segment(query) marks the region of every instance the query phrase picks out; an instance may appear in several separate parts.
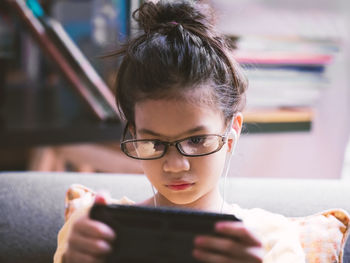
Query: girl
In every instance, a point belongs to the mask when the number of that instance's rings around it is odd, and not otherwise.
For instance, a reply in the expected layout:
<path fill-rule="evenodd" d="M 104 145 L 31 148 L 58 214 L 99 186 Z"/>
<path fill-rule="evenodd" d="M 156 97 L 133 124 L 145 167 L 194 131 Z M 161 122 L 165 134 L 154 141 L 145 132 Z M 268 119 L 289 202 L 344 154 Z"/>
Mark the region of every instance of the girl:
<path fill-rule="evenodd" d="M 278 235 L 269 238 L 257 224 L 262 215 L 266 217 L 274 217 L 266 212 L 247 212 L 234 205 L 226 204 L 219 192 L 219 180 L 225 169 L 239 137 L 243 121 L 241 112 L 245 102 L 245 92 L 247 84 L 232 56 L 231 51 L 225 40 L 215 29 L 212 22 L 210 10 L 207 6 L 193 1 L 161 1 L 157 3 L 148 2 L 143 5 L 133 14 L 143 32 L 115 55 L 122 55 L 123 59 L 117 77 L 116 92 L 117 104 L 127 123 L 126 133 L 130 134 L 133 139 L 122 141 L 122 149 L 128 156 L 141 160 L 145 175 L 157 191 L 153 197 L 139 204 L 147 206 L 165 206 L 196 209 L 217 212 L 232 213 L 241 217 L 244 223 L 232 222 L 218 222 L 214 228 L 222 237 L 204 236 L 197 236 L 194 241 L 193 257 L 202 262 L 291 262 L 295 263 L 304 262 L 304 256 L 298 243 L 292 243 L 297 239 L 289 227 L 284 242 Z M 106 254 L 111 251 L 111 243 L 118 233 L 114 233 L 108 226 L 88 218 L 87 212 L 70 219 L 69 230 L 64 232 L 68 236 L 59 238 L 59 246 L 55 258 L 55 262 L 71 263 L 76 262 L 102 262 Z M 273 245 L 282 240 L 278 253 Z M 96 202 L 107 202 L 103 197 L 98 196 Z M 280 253 L 286 246 L 287 253 Z M 283 219 L 281 225 L 286 226 Z"/>

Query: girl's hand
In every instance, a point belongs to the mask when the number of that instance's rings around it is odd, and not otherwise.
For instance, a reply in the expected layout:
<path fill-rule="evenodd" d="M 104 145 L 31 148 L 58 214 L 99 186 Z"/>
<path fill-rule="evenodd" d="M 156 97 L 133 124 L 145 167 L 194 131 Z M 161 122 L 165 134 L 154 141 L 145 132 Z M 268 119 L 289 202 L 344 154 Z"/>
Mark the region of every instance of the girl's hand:
<path fill-rule="evenodd" d="M 195 248 L 192 255 L 198 260 L 202 262 L 224 263 L 228 262 L 237 263 L 259 263 L 263 262 L 263 251 L 261 242 L 246 228 L 242 222 L 218 222 L 215 226 L 215 231 L 222 236 L 218 237 L 210 236 L 197 236 L 195 239 Z"/>
<path fill-rule="evenodd" d="M 80 218 L 76 220 L 72 226 L 71 232 L 68 238 L 68 244 L 67 249 L 63 257 L 63 263 L 82 263 L 80 262 L 89 263 L 95 262 L 98 263 L 103 262 L 106 256 L 112 249 L 112 242 L 115 238 L 115 233 L 110 227 L 103 223 L 90 219 L 88 215 L 86 214 Z M 96 202 L 106 204 L 106 200 L 103 196 L 97 195 L 95 201 Z"/>

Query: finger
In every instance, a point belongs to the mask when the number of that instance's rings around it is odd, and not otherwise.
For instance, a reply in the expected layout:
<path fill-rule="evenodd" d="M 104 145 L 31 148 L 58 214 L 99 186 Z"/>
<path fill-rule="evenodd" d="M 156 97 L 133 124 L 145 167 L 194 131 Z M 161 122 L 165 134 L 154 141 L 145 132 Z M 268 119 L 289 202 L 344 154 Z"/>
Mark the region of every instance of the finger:
<path fill-rule="evenodd" d="M 62 263 L 63 262 L 66 263 L 82 263 L 80 262 L 89 263 L 103 263 L 104 261 L 104 259 L 102 258 L 98 258 L 88 254 L 79 252 L 80 251 L 70 250 L 68 249 L 66 253 L 64 254 Z"/>
<path fill-rule="evenodd" d="M 220 254 L 229 256 L 230 258 L 241 259 L 251 259 L 252 257 L 249 252 L 248 247 L 244 246 L 243 246 L 236 241 L 228 238 L 217 237 L 207 236 L 197 236 L 195 239 L 195 248 Z"/>
<path fill-rule="evenodd" d="M 73 227 L 73 232 L 75 231 L 81 235 L 86 236 L 84 237 L 90 238 L 103 239 L 111 242 L 112 241 L 116 238 L 116 235 L 112 228 L 111 228 L 107 225 L 103 223 L 98 221 L 92 220 L 86 216 L 76 221 Z"/>
<path fill-rule="evenodd" d="M 251 246 L 259 246 L 257 247 L 263 246 L 261 242 L 252 232 L 247 229 L 245 225 L 241 222 L 229 222 L 224 221 L 216 223 L 215 227 L 215 231 L 219 234 L 235 239 L 239 240 L 239 241 Z"/>
<path fill-rule="evenodd" d="M 223 255 L 207 251 L 199 249 L 195 249 L 192 254 L 194 258 L 201 262 L 208 263 L 242 263 L 242 261 L 233 259 L 228 257 L 228 256 Z"/>
<path fill-rule="evenodd" d="M 96 256 L 103 256 L 112 251 L 112 245 L 105 241 L 106 240 L 98 239 L 86 238 L 85 236 L 77 235 L 71 235 L 69 239 L 68 243 L 70 247 L 74 250 L 84 253 Z"/>
<path fill-rule="evenodd" d="M 105 192 L 98 192 L 95 197 L 94 203 L 98 204 L 102 204 L 105 205 L 109 203 L 110 197 L 109 193 Z"/>

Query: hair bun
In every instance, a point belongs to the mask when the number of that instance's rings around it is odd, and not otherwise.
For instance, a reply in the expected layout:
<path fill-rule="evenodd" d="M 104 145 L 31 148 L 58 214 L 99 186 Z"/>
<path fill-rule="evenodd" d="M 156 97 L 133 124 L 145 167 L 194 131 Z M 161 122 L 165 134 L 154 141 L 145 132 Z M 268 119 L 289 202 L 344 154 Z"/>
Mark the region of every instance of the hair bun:
<path fill-rule="evenodd" d="M 212 24 L 210 21 L 213 13 L 209 11 L 210 9 L 207 5 L 197 4 L 193 1 L 170 1 L 172 0 L 164 1 L 160 0 L 159 2 L 155 3 L 151 2 L 147 2 L 140 6 L 133 14 L 133 18 L 138 22 L 140 29 L 144 30 L 147 33 L 153 32 L 157 31 L 162 28 L 172 28 L 180 25 L 186 28 L 187 25 L 203 27 L 207 27 Z"/>

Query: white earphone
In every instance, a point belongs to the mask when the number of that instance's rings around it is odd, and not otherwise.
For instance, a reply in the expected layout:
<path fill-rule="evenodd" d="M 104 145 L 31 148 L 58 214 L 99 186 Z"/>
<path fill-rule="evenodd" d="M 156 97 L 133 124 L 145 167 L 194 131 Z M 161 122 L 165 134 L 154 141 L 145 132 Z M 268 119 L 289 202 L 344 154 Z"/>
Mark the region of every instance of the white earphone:
<path fill-rule="evenodd" d="M 228 139 L 233 139 L 234 141 L 232 147 L 230 151 L 231 155 L 233 153 L 236 147 L 237 142 L 238 138 L 238 137 L 237 133 L 235 129 L 231 128 L 230 133 L 229 131 Z"/>
<path fill-rule="evenodd" d="M 220 211 L 222 214 L 225 201 L 226 187 L 226 183 L 228 172 L 230 166 L 231 158 L 235 150 L 237 144 L 238 136 L 238 135 L 235 129 L 232 128 L 233 122 L 233 120 L 232 120 L 230 125 L 232 126 L 228 135 L 228 139 L 233 139 L 234 141 L 232 146 L 230 150 L 227 154 L 225 160 L 224 168 L 222 173 L 222 177 L 224 181 L 223 183 L 222 196 L 222 202 Z"/>

